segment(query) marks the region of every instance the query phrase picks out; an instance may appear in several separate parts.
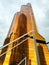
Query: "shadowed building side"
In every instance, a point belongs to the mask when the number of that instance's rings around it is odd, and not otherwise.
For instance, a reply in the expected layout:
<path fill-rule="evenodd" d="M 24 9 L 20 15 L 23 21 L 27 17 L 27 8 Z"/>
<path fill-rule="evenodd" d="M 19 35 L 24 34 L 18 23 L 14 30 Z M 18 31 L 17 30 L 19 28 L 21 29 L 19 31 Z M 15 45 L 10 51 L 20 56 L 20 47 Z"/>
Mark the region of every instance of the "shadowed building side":
<path fill-rule="evenodd" d="M 18 65 L 19 62 L 25 57 L 29 58 L 28 57 L 28 42 L 26 40 L 24 43 L 14 49 L 13 50 L 11 54 L 10 65 L 14 64 L 15 63 L 17 65 Z M 17 35 L 19 38 L 21 36 L 26 33 L 27 33 L 27 18 L 24 14 L 20 14 L 19 18 L 18 19 L 18 25 L 15 35 L 15 39 Z M 24 40 L 25 38 L 24 36 L 22 39 L 18 40 L 18 43 Z M 13 45 L 14 47 L 16 45 L 16 41 Z M 26 64 L 28 65 L 28 63 Z M 24 30 L 24 31 L 23 32 L 23 30 Z M 18 33 L 18 31 L 19 31 L 19 32 Z M 16 53 L 15 54 L 15 52 L 16 52 Z M 12 58 L 13 58 L 13 59 L 12 60 Z M 11 61 L 12 61 L 12 62 L 11 63 Z"/>

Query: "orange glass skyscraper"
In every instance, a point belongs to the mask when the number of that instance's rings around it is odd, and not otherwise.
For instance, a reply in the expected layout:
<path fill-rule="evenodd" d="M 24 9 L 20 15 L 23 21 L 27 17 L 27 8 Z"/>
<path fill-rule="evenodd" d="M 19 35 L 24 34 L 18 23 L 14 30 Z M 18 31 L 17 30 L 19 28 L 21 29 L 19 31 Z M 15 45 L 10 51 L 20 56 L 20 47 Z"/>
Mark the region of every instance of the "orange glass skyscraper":
<path fill-rule="evenodd" d="M 1 52 L 0 57 L 0 65 L 49 65 L 49 53 L 45 40 L 38 32 L 36 25 L 34 16 L 31 5 L 29 2 L 27 5 L 22 5 L 21 8 L 20 12 L 17 12 L 14 16 L 13 20 L 8 33 L 7 37 L 4 42 L 2 49 L 1 47 L 1 51 L 0 54 Z"/>

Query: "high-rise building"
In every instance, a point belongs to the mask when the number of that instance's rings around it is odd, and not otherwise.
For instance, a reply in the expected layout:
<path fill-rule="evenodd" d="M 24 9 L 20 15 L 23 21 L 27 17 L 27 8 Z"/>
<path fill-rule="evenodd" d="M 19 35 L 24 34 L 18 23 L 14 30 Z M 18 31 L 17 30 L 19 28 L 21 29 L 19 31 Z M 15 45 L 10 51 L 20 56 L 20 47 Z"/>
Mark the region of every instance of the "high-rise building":
<path fill-rule="evenodd" d="M 49 65 L 49 53 L 45 40 L 38 32 L 36 25 L 34 16 L 31 5 L 29 2 L 27 5 L 22 5 L 21 8 L 20 12 L 18 12 L 15 14 L 11 25 L 6 39 L 5 39 L 2 49 L 1 47 L 2 51 L 1 49 L 0 60 L 0 65 Z"/>

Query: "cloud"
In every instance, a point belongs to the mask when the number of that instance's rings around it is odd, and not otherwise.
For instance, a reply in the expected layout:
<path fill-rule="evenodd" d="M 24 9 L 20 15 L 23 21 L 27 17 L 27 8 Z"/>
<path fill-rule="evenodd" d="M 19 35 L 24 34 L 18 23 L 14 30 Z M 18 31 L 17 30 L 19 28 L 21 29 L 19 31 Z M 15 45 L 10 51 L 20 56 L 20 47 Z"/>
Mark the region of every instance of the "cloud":
<path fill-rule="evenodd" d="M 2 0 L 1 2 L 0 0 L 0 39 L 1 37 L 0 41 L 1 39 L 0 43 L 0 47 L 3 43 L 4 39 L 5 39 L 9 29 L 13 18 L 15 13 L 20 10 L 19 6 L 20 7 L 17 2 L 19 1 L 15 2 L 12 0 L 7 0 L 9 1 L 5 0 L 7 1 Z"/>
<path fill-rule="evenodd" d="M 37 25 L 38 31 L 45 39 L 47 43 L 49 40 L 48 36 L 49 38 L 49 0 L 40 0 L 38 1 L 37 1 L 35 5 L 33 7 L 35 18 Z"/>
<path fill-rule="evenodd" d="M 33 1 L 29 0 L 4 0 L 6 1 L 2 0 L 0 2 L 0 39 L 1 37 L 0 41 L 1 39 L 0 44 L 1 46 L 2 44 L 1 43 L 3 43 L 3 41 L 5 38 L 7 34 L 11 24 L 13 18 L 15 13 L 18 11 L 20 11 L 21 5 L 23 5 L 29 2 L 30 4 L 31 2 L 32 6 L 34 13 L 35 18 L 37 25 L 38 30 L 41 35 L 44 36 L 47 42 L 49 41 L 49 37 L 48 39 L 49 35 L 49 0 L 42 0 L 36 1 L 38 0 L 31 0 Z M 5 33 L 5 31 L 6 31 L 6 32 Z M 47 33 L 47 31 L 48 31 L 48 32 Z"/>
<path fill-rule="evenodd" d="M 45 20 L 42 20 L 46 23 L 44 23 L 44 27 L 49 27 L 49 9 L 48 9 L 45 14 Z"/>

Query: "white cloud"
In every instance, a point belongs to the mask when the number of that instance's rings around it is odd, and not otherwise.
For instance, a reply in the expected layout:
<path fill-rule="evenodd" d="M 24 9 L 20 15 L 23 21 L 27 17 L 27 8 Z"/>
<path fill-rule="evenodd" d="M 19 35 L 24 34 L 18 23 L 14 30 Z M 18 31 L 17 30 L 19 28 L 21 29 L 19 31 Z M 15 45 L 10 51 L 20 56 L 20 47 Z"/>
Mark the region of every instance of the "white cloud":
<path fill-rule="evenodd" d="M 49 41 L 49 38 L 48 37 L 49 37 L 49 31 L 48 30 L 49 30 L 49 15 L 47 15 L 49 11 L 49 0 L 39 0 L 38 2 L 37 0 L 6 0 L 4 1 L 4 0 L 2 0 L 0 1 L 0 33 L 1 34 L 0 37 L 1 39 L 0 39 L 1 41 L 0 41 L 0 45 L 3 41 L 2 40 L 4 40 L 6 36 L 10 26 L 10 24 L 11 24 L 13 17 L 14 16 L 15 12 L 19 11 L 21 6 L 21 5 L 27 4 L 26 3 L 30 2 L 32 4 L 32 8 L 33 8 L 34 14 L 35 15 L 36 23 L 37 23 L 37 26 L 39 31 L 41 35 L 42 34 L 45 37 L 46 41 Z M 5 31 L 7 31 L 5 32 Z M 48 31 L 48 32 L 47 32 Z"/>
<path fill-rule="evenodd" d="M 43 35 L 47 42 L 49 41 L 49 37 L 48 39 L 49 35 L 49 7 L 48 3 L 49 5 L 49 0 L 46 0 L 42 1 L 44 0 L 41 0 L 37 1 L 38 3 L 39 4 L 35 3 L 37 4 L 33 6 L 34 10 L 34 13 L 37 25 L 39 33 L 42 35 Z"/>

